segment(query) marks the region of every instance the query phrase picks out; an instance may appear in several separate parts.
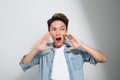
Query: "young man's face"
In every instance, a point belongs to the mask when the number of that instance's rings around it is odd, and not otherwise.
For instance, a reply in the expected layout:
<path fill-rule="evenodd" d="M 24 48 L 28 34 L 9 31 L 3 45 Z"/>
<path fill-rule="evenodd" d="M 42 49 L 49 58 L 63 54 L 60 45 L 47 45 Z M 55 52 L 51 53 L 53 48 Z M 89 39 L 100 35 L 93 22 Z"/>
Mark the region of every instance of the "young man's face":
<path fill-rule="evenodd" d="M 57 21 L 52 22 L 50 28 L 50 33 L 54 42 L 55 47 L 59 48 L 63 46 L 64 44 L 65 37 L 62 35 L 65 34 L 67 32 L 66 25 L 64 24 L 65 23 L 59 20 L 55 20 Z"/>

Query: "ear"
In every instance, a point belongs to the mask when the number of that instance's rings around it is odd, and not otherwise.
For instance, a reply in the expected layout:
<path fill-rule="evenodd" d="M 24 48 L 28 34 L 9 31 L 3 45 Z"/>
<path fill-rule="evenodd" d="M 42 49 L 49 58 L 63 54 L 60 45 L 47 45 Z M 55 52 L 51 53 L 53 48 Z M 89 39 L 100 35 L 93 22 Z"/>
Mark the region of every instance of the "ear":
<path fill-rule="evenodd" d="M 48 28 L 48 32 L 50 32 L 50 28 Z"/>

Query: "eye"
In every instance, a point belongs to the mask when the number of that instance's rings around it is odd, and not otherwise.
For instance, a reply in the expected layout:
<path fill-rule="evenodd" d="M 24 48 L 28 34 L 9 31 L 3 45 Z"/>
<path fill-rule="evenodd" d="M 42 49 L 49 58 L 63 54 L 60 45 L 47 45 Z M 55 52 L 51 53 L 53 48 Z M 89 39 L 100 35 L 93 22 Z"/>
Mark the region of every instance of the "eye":
<path fill-rule="evenodd" d="M 62 31 L 66 30 L 64 29 L 66 28 L 61 28 Z"/>
<path fill-rule="evenodd" d="M 52 28 L 52 31 L 56 31 L 56 28 Z"/>

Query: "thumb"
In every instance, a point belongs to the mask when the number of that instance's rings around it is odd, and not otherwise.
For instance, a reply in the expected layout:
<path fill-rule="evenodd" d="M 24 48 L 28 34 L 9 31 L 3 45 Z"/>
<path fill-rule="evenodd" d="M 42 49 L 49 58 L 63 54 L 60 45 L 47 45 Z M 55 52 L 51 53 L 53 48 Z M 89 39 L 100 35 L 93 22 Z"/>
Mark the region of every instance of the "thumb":
<path fill-rule="evenodd" d="M 69 47 L 71 48 L 67 48 L 70 50 L 76 49 L 73 47 Z"/>
<path fill-rule="evenodd" d="M 45 50 L 47 50 L 53 48 L 52 46 L 47 46 Z"/>

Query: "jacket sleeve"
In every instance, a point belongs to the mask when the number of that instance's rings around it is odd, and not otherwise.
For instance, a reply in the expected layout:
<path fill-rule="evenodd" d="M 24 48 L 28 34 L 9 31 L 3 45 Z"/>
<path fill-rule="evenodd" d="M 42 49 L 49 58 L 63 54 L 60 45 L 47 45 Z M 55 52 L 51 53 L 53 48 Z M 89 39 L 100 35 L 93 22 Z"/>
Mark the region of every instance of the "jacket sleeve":
<path fill-rule="evenodd" d="M 40 56 L 38 52 L 36 55 L 32 60 L 30 64 L 23 64 L 23 60 L 26 55 L 23 57 L 19 64 L 20 64 L 21 67 L 23 71 L 25 71 L 35 65 L 39 64 Z"/>
<path fill-rule="evenodd" d="M 80 50 L 80 54 L 82 54 L 84 62 L 89 62 L 91 64 L 97 64 L 97 61 L 87 52 L 83 50 Z"/>

